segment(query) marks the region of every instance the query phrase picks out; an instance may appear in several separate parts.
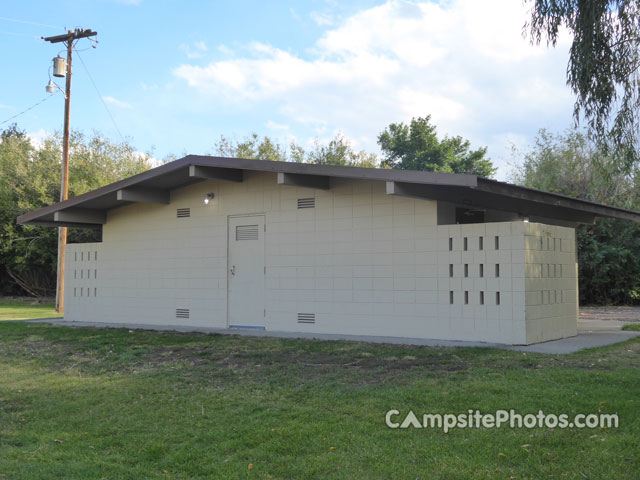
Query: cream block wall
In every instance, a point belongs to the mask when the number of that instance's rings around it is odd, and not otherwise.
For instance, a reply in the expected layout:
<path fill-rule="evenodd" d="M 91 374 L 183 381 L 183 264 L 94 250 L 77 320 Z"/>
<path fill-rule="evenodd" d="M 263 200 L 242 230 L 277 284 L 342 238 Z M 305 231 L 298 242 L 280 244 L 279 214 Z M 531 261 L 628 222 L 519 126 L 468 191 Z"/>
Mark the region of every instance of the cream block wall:
<path fill-rule="evenodd" d="M 266 214 L 265 328 L 270 330 L 464 340 L 523 344 L 552 334 L 557 325 L 560 337 L 570 333 L 570 316 L 551 308 L 531 309 L 534 292 L 563 289 L 563 306 L 576 291 L 575 282 L 569 286 L 556 277 L 549 286 L 526 276 L 536 269 L 530 265 L 537 253 L 528 245 L 539 232 L 521 221 L 465 225 L 437 225 L 437 202 L 386 195 L 384 182 L 333 180 L 329 191 L 277 185 L 275 174 L 246 171 L 244 183 L 208 181 L 171 192 L 170 205 L 132 204 L 108 212 L 102 243 L 69 245 L 67 256 L 66 318 L 72 320 L 217 327 L 227 328 L 227 220 L 229 215 Z M 549 226 L 564 243 L 562 248 L 572 248 L 567 237 L 572 230 Z M 298 324 L 297 313 L 316 313 L 315 324 Z M 315 197 L 316 208 L 297 209 L 297 199 Z M 176 208 L 191 208 L 190 218 L 176 218 Z M 176 318 L 176 309 L 190 309 L 190 319 Z M 215 192 L 215 198 L 207 207 L 202 203 L 204 193 Z M 81 279 L 71 273 L 84 270 Z M 544 259 L 537 263 L 561 263 Z M 87 261 L 85 252 L 95 252 Z M 500 264 L 497 278 L 495 265 Z"/>
<path fill-rule="evenodd" d="M 526 291 L 526 331 L 527 343 L 534 343 L 577 335 L 578 301 L 578 270 L 574 229 L 537 223 L 527 223 L 525 227 L 526 263 L 525 285 Z"/>

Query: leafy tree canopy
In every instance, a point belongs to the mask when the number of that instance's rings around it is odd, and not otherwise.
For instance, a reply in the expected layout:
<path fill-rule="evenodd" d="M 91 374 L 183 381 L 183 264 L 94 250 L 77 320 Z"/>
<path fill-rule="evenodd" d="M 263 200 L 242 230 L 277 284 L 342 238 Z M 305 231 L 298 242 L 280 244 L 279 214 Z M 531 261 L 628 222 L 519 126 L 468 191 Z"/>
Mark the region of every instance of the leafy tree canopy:
<path fill-rule="evenodd" d="M 41 147 L 35 148 L 27 135 L 14 125 L 0 133 L 0 290 L 4 293 L 18 293 L 23 289 L 34 295 L 48 294 L 54 289 L 57 251 L 57 230 L 49 227 L 24 226 L 16 224 L 16 217 L 27 212 L 60 201 L 61 151 L 61 135 L 56 134 L 46 139 Z M 90 137 L 74 130 L 70 137 L 70 155 L 69 196 L 75 196 L 149 169 L 148 156 L 136 151 L 128 142 L 114 143 L 94 132 Z M 93 230 L 69 229 L 69 241 L 95 241 L 97 236 Z M 17 289 L 16 283 L 22 287 Z"/>
<path fill-rule="evenodd" d="M 409 124 L 399 123 L 392 123 L 378 136 L 378 143 L 385 157 L 383 165 L 396 169 L 475 174 L 484 177 L 491 177 L 495 172 L 492 162 L 486 158 L 487 148 L 470 149 L 470 142 L 459 136 L 453 137 L 444 137 L 441 141 L 437 136 L 436 128 L 431 122 L 431 116 L 413 118 Z"/>
<path fill-rule="evenodd" d="M 614 149 L 620 163 L 628 172 L 636 158 L 640 157 L 640 119 L 638 115 L 640 108 L 640 0 L 531 0 L 533 4 L 530 21 L 524 27 L 529 30 L 532 42 L 538 44 L 546 37 L 547 43 L 555 46 L 562 29 L 566 28 L 573 36 L 567 70 L 567 83 L 575 94 L 574 116 L 577 125 L 582 114 L 588 123 L 589 131 L 605 149 Z"/>
<path fill-rule="evenodd" d="M 524 161 L 516 170 L 513 181 L 525 186 L 568 195 L 588 200 L 636 210 L 640 210 L 640 171 L 636 162 L 629 173 L 622 173 L 618 167 L 619 160 L 605 151 L 581 132 L 571 130 L 557 136 L 541 129 L 532 150 L 524 154 Z M 623 304 L 640 303 L 640 224 L 617 219 L 597 219 L 595 225 L 582 225 L 577 228 L 577 235 L 580 299 L 581 304 Z"/>
<path fill-rule="evenodd" d="M 214 147 L 214 153 L 218 155 L 241 158 L 277 161 L 290 161 L 300 163 L 310 163 L 324 165 L 334 165 L 368 167 L 374 168 L 378 166 L 378 161 L 376 155 L 354 149 L 348 139 L 339 133 L 326 145 L 316 140 L 313 147 L 308 150 L 292 140 L 287 148 L 267 136 L 260 138 L 259 134 L 253 133 L 241 141 L 236 141 L 222 135 Z"/>

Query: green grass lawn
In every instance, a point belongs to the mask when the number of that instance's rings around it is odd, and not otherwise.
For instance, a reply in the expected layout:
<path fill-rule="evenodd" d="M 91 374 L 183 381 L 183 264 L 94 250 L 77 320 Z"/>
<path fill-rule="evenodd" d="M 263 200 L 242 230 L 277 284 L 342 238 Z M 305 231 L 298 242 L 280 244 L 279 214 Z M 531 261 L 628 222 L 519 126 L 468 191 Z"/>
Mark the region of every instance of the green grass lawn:
<path fill-rule="evenodd" d="M 29 302 L 22 300 L 15 300 L 3 298 L 0 298 L 0 321 L 7 320 L 16 320 L 41 318 L 58 317 L 62 316 L 55 311 L 55 306 L 53 302 L 38 303 L 34 300 L 33 302 Z"/>
<path fill-rule="evenodd" d="M 627 324 L 622 327 L 622 330 L 631 331 L 640 331 L 640 323 L 633 323 L 631 324 Z"/>
<path fill-rule="evenodd" d="M 564 356 L 557 356 L 474 348 L 430 348 L 339 342 L 64 327 L 18 322 L 1 322 L 0 331 L 0 473 L 5 479 L 312 479 L 463 479 L 472 478 L 637 479 L 640 468 L 640 339 L 621 344 Z M 463 413 L 472 408 L 487 412 L 512 408 L 522 413 L 619 413 L 619 429 L 457 429 L 446 434 L 436 429 L 388 429 L 383 419 L 388 409 L 418 413 Z"/>

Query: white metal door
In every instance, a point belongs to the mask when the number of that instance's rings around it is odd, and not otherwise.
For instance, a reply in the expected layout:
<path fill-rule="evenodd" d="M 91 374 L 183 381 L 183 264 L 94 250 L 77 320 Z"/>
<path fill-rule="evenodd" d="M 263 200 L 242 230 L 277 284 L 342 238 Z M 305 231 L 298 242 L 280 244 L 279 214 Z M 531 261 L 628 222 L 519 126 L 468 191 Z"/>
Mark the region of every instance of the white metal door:
<path fill-rule="evenodd" d="M 264 215 L 229 216 L 228 223 L 228 321 L 230 327 L 241 327 L 264 328 L 265 284 L 265 219 Z"/>

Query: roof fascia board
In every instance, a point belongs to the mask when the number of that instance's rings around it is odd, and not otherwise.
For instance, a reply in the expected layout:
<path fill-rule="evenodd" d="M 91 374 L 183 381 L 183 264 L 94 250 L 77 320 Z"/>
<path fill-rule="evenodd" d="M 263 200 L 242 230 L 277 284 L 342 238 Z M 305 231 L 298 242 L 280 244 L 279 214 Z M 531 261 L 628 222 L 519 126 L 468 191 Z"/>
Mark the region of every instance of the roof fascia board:
<path fill-rule="evenodd" d="M 387 182 L 386 188 L 387 194 L 416 198 L 445 201 L 468 208 L 477 207 L 512 212 L 518 212 L 522 218 L 534 216 L 552 218 L 571 222 L 592 224 L 596 220 L 594 215 L 584 211 L 537 203 L 517 198 L 509 199 L 497 194 L 485 192 L 475 189 L 448 187 L 433 185 L 420 185 L 397 182 Z"/>
<path fill-rule="evenodd" d="M 152 179 L 165 174 L 173 172 L 188 165 L 188 156 L 183 158 L 160 166 L 141 173 L 99 188 L 98 189 L 75 196 L 67 200 L 53 204 L 25 214 L 18 217 L 18 223 L 24 224 L 33 220 L 54 212 L 81 204 L 85 201 L 90 200 L 108 194 L 113 193 L 120 189 L 138 184 L 146 180 Z"/>
<path fill-rule="evenodd" d="M 480 179 L 477 189 L 483 191 L 550 205 L 584 211 L 597 216 L 613 218 L 617 218 L 640 222 L 640 213 L 626 210 L 616 207 L 608 206 L 549 192 L 543 192 L 528 188 L 486 179 Z"/>
<path fill-rule="evenodd" d="M 209 166 L 224 168 L 236 168 L 248 170 L 277 173 L 281 172 L 286 173 L 370 180 L 392 180 L 413 183 L 422 183 L 476 187 L 478 178 L 476 175 L 464 174 L 454 174 L 439 172 L 412 171 L 328 165 L 321 165 L 304 163 L 272 161 L 248 159 L 239 159 L 223 157 L 212 157 L 191 155 L 187 157 L 192 165 Z"/>

